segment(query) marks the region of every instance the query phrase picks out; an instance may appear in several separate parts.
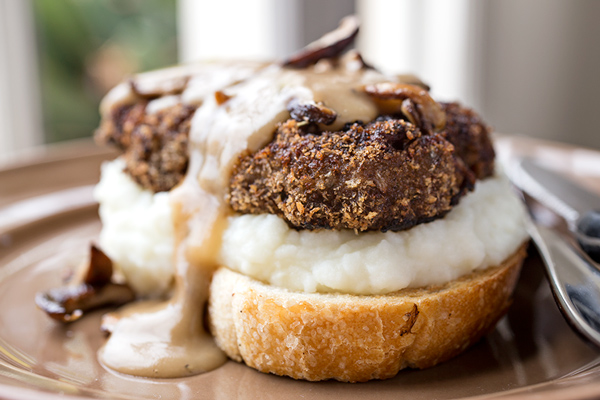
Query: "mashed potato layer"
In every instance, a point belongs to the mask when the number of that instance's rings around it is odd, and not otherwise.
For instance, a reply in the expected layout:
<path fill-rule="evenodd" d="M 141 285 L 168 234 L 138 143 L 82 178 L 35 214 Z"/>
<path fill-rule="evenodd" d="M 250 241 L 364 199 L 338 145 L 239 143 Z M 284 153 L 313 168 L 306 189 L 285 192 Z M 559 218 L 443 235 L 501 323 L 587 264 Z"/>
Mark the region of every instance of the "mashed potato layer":
<path fill-rule="evenodd" d="M 475 191 L 462 198 L 459 205 L 443 218 L 402 232 L 372 232 L 356 234 L 352 231 L 299 231 L 292 229 L 279 217 L 271 215 L 237 215 L 229 218 L 220 253 L 220 262 L 235 270 L 274 285 L 305 292 L 340 292 L 356 294 L 380 294 L 405 288 L 444 283 L 476 269 L 499 264 L 519 247 L 527 237 L 524 224 L 525 212 L 520 200 L 513 194 L 507 180 L 499 174 L 497 176 L 477 183 Z M 167 193 L 153 194 L 142 189 L 123 172 L 124 162 L 117 160 L 103 165 L 101 180 L 96 189 L 96 198 L 101 203 L 100 214 L 104 225 L 100 239 L 101 246 L 118 265 L 136 290 L 145 295 L 165 292 L 172 278 L 173 229 L 171 223 L 171 211 Z"/>
<path fill-rule="evenodd" d="M 355 294 L 381 294 L 405 288 L 444 283 L 479 268 L 497 265 L 517 250 L 527 237 L 524 223 L 525 217 L 522 202 L 514 195 L 505 177 L 498 176 L 477 182 L 475 191 L 463 197 L 458 205 L 442 219 L 399 232 L 372 232 L 356 234 L 352 231 L 299 231 L 289 228 L 283 220 L 274 215 L 247 215 L 231 217 L 223 239 L 221 254 L 222 264 L 251 277 L 292 290 L 311 292 L 339 292 Z"/>
<path fill-rule="evenodd" d="M 94 197 L 100 204 L 99 214 L 103 225 L 99 241 L 100 246 L 122 272 L 130 284 L 139 295 L 150 297 L 161 295 L 170 287 L 173 278 L 172 257 L 174 245 L 171 210 L 168 192 L 153 193 L 143 189 L 124 172 L 125 162 L 119 159 L 102 164 L 101 179 L 94 191 Z"/>

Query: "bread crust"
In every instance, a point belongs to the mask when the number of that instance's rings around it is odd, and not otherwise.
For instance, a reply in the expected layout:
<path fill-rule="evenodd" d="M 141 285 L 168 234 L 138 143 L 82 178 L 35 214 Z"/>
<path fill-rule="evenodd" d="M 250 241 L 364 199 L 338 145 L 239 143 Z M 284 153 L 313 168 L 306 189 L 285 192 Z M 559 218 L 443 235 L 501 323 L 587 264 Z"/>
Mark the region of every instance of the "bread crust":
<path fill-rule="evenodd" d="M 391 378 L 404 368 L 427 368 L 456 356 L 491 330 L 508 309 L 526 251 L 526 242 L 500 265 L 467 275 L 446 284 L 414 289 L 406 289 L 384 295 L 362 296 L 342 294 L 299 293 L 268 285 L 223 267 L 219 268 L 213 277 L 209 302 L 210 327 L 217 344 L 232 359 L 264 372 L 312 381 L 332 379 L 351 382 Z"/>

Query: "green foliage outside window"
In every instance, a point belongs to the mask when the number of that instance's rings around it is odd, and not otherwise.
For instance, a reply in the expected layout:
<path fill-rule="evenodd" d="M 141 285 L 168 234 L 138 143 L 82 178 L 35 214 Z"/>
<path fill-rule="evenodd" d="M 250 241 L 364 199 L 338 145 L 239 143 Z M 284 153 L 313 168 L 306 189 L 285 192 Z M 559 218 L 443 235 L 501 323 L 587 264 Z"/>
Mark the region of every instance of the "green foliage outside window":
<path fill-rule="evenodd" d="M 99 122 L 98 107 L 101 98 L 109 89 L 131 73 L 162 67 L 176 63 L 177 57 L 176 26 L 176 0 L 33 0 L 38 41 L 38 55 L 40 70 L 42 101 L 46 143 L 84 137 L 92 135 Z"/>

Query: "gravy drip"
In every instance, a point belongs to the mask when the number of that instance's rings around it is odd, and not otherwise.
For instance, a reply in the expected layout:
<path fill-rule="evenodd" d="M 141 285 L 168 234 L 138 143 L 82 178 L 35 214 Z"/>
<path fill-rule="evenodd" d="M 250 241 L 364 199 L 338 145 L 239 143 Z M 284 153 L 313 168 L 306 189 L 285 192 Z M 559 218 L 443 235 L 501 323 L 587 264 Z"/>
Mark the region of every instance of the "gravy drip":
<path fill-rule="evenodd" d="M 204 314 L 212 272 L 216 269 L 222 234 L 226 227 L 228 217 L 232 212 L 226 201 L 229 180 L 233 166 L 241 154 L 258 150 L 272 140 L 277 124 L 290 118 L 286 107 L 290 100 L 322 102 L 337 112 L 338 118 L 326 129 L 337 130 L 346 123 L 358 120 L 369 121 L 377 116 L 377 109 L 370 99 L 358 89 L 364 84 L 396 80 L 369 69 L 354 70 L 340 65 L 334 68 L 311 67 L 304 70 L 293 70 L 272 65 L 255 69 L 249 74 L 233 66 L 222 66 L 219 70 L 219 88 L 208 78 L 191 78 L 190 84 L 181 96 L 184 101 L 201 103 L 191 122 L 189 168 L 183 183 L 169 193 L 173 209 L 176 247 L 174 256 L 175 274 L 174 294 L 169 301 L 162 303 L 142 302 L 128 306 L 116 313 L 118 320 L 111 336 L 99 354 L 101 362 L 116 371 L 139 376 L 161 378 L 181 377 L 211 370 L 225 362 L 226 358 L 204 327 Z M 218 105 L 213 94 L 216 89 L 231 97 L 224 104 Z M 127 93 L 121 97 L 115 95 L 104 108 L 128 100 Z"/>

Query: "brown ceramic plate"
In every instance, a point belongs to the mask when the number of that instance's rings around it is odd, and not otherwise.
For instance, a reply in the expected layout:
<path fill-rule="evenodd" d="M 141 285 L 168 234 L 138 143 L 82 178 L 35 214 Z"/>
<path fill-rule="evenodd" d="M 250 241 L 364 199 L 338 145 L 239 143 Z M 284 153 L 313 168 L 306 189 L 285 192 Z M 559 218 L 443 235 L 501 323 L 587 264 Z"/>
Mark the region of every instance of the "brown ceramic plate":
<path fill-rule="evenodd" d="M 70 156 L 45 155 L 38 160 L 0 171 L 0 398 L 14 399 L 95 398 L 139 399 L 154 398 L 280 399 L 353 398 L 378 400 L 404 398 L 418 399 L 481 398 L 600 398 L 600 351 L 587 345 L 567 326 L 556 308 L 536 252 L 530 251 L 509 313 L 492 333 L 462 355 L 439 366 L 423 371 L 412 370 L 401 372 L 395 379 L 357 384 L 333 382 L 310 383 L 259 373 L 240 364 L 229 362 L 215 371 L 190 378 L 167 380 L 142 379 L 121 375 L 103 368 L 96 360 L 96 351 L 105 338 L 98 329 L 101 311 L 65 327 L 50 320 L 34 306 L 34 293 L 60 284 L 62 271 L 79 257 L 100 230 L 96 207 L 91 198 L 91 186 L 97 181 L 99 164 L 115 154 L 94 149 L 91 145 L 77 146 Z M 498 140 L 498 147 L 503 158 L 522 152 L 551 163 L 554 167 L 571 174 L 595 190 L 600 191 L 600 153 L 566 146 L 512 137 L 503 137 Z"/>

